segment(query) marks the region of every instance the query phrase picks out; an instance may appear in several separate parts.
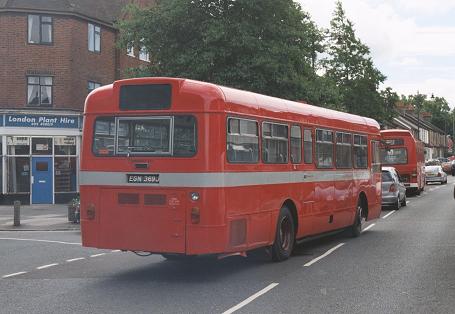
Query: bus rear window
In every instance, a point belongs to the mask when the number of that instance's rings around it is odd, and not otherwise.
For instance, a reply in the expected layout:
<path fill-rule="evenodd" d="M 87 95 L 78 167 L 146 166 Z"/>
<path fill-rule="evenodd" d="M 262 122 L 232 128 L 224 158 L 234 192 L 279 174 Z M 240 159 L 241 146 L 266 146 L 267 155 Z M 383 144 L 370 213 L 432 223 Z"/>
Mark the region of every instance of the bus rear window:
<path fill-rule="evenodd" d="M 171 94 L 172 92 L 171 85 L 167 84 L 148 84 L 146 85 L 125 85 L 120 87 L 120 110 L 154 110 L 169 109 L 171 105 Z"/>
<path fill-rule="evenodd" d="M 407 164 L 408 160 L 407 159 L 407 152 L 406 148 L 400 148 L 386 149 L 382 148 L 381 151 L 381 161 L 383 165 Z"/>
<path fill-rule="evenodd" d="M 96 156 L 107 156 L 118 155 L 122 156 L 133 155 L 146 155 L 188 157 L 195 155 L 197 142 L 196 119 L 192 116 L 167 116 L 163 117 L 136 117 L 98 118 L 95 123 L 95 131 L 93 143 L 93 151 Z M 108 128 L 109 133 L 105 132 Z"/>

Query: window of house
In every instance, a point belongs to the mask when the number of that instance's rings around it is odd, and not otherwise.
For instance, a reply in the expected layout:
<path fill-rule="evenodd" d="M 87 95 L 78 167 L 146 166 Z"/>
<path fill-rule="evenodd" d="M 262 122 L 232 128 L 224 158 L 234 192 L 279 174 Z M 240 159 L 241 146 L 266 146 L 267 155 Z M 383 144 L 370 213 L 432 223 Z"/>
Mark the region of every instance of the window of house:
<path fill-rule="evenodd" d="M 28 15 L 28 43 L 35 44 L 51 44 L 53 39 L 52 36 L 52 17 L 48 16 L 36 15 Z"/>
<path fill-rule="evenodd" d="M 333 168 L 333 132 L 328 130 L 322 130 L 318 129 L 320 130 L 316 130 L 316 164 L 318 168 Z"/>
<path fill-rule="evenodd" d="M 139 59 L 143 61 L 150 62 L 149 53 L 146 47 L 142 44 L 143 40 L 141 40 L 141 45 L 139 51 Z"/>
<path fill-rule="evenodd" d="M 135 57 L 134 50 L 134 45 L 133 43 L 129 43 L 127 46 L 127 55 L 133 57 Z"/>
<path fill-rule="evenodd" d="M 44 107 L 48 107 L 52 106 L 52 96 L 53 78 L 46 76 L 27 76 L 27 104 L 30 106 Z"/>
<path fill-rule="evenodd" d="M 92 81 L 88 81 L 88 87 L 87 85 L 88 93 L 89 93 L 95 89 L 101 87 L 101 83 L 94 82 Z"/>
<path fill-rule="evenodd" d="M 88 25 L 88 47 L 89 51 L 96 52 L 100 52 L 101 32 L 101 27 L 90 23 Z"/>
<path fill-rule="evenodd" d="M 227 161 L 233 163 L 256 163 L 259 159 L 259 148 L 258 125 L 257 121 L 235 118 L 228 118 L 227 137 Z"/>
<path fill-rule="evenodd" d="M 336 168 L 352 168 L 352 135 L 348 133 L 336 132 Z"/>
<path fill-rule="evenodd" d="M 281 164 L 288 163 L 288 127 L 287 125 L 271 123 L 264 122 L 262 130 L 262 158 L 264 163 L 276 163 Z"/>

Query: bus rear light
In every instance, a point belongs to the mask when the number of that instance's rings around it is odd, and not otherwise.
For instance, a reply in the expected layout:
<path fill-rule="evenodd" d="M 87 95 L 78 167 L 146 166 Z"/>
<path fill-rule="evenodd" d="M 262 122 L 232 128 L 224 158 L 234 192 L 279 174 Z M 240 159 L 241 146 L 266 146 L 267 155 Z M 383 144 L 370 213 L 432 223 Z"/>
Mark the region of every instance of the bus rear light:
<path fill-rule="evenodd" d="M 201 198 L 200 197 L 199 193 L 195 192 L 191 192 L 190 195 L 191 200 L 193 201 L 197 201 Z"/>
<path fill-rule="evenodd" d="M 199 224 L 200 222 L 200 212 L 199 208 L 195 207 L 191 209 L 191 222 L 194 224 Z"/>
<path fill-rule="evenodd" d="M 396 186 L 395 184 L 392 184 L 389 189 L 389 192 L 396 192 L 397 191 Z"/>
<path fill-rule="evenodd" d="M 87 206 L 86 213 L 87 219 L 92 220 L 94 220 L 96 216 L 96 212 L 95 205 L 92 203 L 91 203 Z"/>

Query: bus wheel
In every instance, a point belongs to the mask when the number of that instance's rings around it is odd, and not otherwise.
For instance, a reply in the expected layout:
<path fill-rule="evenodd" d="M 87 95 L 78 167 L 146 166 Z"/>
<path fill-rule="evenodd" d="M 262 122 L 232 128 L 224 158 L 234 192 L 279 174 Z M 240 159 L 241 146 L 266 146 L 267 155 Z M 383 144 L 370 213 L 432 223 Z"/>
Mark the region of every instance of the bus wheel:
<path fill-rule="evenodd" d="M 279 262 L 285 260 L 289 258 L 293 250 L 295 242 L 295 232 L 294 221 L 291 213 L 289 209 L 285 206 L 281 208 L 277 224 L 275 239 L 274 243 L 271 248 L 271 253 L 273 261 Z"/>
<path fill-rule="evenodd" d="M 362 229 L 363 211 L 363 206 L 361 200 L 359 199 L 356 212 L 355 220 L 353 224 L 350 228 L 350 232 L 352 237 L 358 237 L 361 233 Z"/>

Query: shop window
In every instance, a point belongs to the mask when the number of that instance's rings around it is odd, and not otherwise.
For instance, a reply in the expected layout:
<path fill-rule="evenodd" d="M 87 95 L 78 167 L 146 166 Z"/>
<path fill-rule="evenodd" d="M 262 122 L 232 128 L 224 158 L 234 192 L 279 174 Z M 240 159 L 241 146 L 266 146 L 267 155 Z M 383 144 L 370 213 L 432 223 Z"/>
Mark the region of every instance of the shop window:
<path fill-rule="evenodd" d="M 76 155 L 76 138 L 74 137 L 55 137 L 54 140 L 54 148 L 55 154 L 56 156 L 61 155 L 65 156 L 70 155 Z"/>
<path fill-rule="evenodd" d="M 52 143 L 52 138 L 32 138 L 32 155 L 51 155 L 53 154 Z"/>
<path fill-rule="evenodd" d="M 76 179 L 76 175 L 77 157 L 55 157 L 54 162 L 54 177 L 55 191 L 56 193 L 61 192 L 76 192 L 77 190 Z"/>
<path fill-rule="evenodd" d="M 30 157 L 7 157 L 7 193 L 30 193 Z"/>
<path fill-rule="evenodd" d="M 30 155 L 30 138 L 28 137 L 13 136 L 7 138 L 7 154 L 10 155 Z"/>

